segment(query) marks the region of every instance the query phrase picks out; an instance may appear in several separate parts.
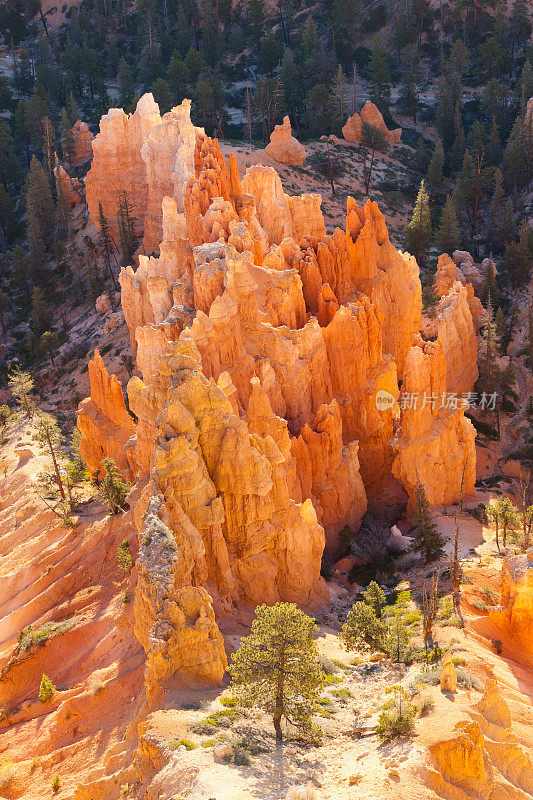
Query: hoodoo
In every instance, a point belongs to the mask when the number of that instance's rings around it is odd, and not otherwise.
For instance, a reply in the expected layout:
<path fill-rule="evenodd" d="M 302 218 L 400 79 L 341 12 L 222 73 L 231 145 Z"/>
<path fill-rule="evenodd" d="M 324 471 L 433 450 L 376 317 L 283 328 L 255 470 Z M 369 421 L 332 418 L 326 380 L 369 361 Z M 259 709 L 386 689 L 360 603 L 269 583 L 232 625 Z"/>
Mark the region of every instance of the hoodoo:
<path fill-rule="evenodd" d="M 466 288 L 456 282 L 440 300 L 438 342 L 415 341 L 421 321 L 421 288 L 416 261 L 391 245 L 383 215 L 372 201 L 361 208 L 349 197 L 345 228 L 327 234 L 317 195 L 287 196 L 274 169 L 255 165 L 240 179 L 234 155 L 227 163 L 216 141 L 191 125 L 188 100 L 161 118 L 151 95 L 144 96 L 131 117 L 115 109 L 103 118 L 88 183 L 89 209 L 97 222 L 94 191 L 111 143 L 124 168 L 109 180 L 106 209 L 115 208 L 122 191 L 128 188 L 149 250 L 159 247 L 160 257 L 139 256 L 139 265 L 121 270 L 122 304 L 140 374 L 128 383 L 129 404 L 137 423 L 125 412 L 97 355 L 91 370 L 91 399 L 80 406 L 79 426 L 92 467 L 111 444 L 100 441 L 102 427 L 113 430 L 112 448 L 118 463 L 148 482 L 142 504 L 152 512 L 138 515 L 141 541 L 146 524 L 165 525 L 189 560 L 179 583 L 169 572 L 167 592 L 184 592 L 186 587 L 207 587 L 216 609 L 220 603 L 288 600 L 303 605 L 319 605 L 328 595 L 319 569 L 325 542 L 335 550 L 337 533 L 347 525 L 356 532 L 368 501 L 400 481 L 412 499 L 418 475 L 431 503 L 449 503 L 473 489 L 475 470 L 474 430 L 461 409 L 399 408 L 398 377 L 403 378 L 402 393 L 469 389 L 475 377 L 476 343 Z M 176 669 L 214 679 L 219 674 L 215 650 L 207 662 L 192 650 L 184 662 L 177 639 L 172 660 Z M 136 626 L 144 648 L 161 613 L 138 596 L 135 604 L 144 621 Z M 195 603 L 208 610 L 209 594 L 196 595 Z M 150 671 L 150 686 L 158 679 L 157 659 Z M 385 408 L 377 400 L 378 394 L 392 399 Z M 143 557 L 143 575 L 151 569 L 149 557 Z"/>

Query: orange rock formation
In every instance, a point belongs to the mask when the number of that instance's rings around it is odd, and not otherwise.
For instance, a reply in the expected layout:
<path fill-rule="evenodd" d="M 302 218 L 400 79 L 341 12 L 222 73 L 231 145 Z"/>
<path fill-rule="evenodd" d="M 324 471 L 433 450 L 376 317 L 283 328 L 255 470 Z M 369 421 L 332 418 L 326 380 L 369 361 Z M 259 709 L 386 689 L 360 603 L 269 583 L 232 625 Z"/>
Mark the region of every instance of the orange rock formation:
<path fill-rule="evenodd" d="M 89 363 L 89 371 L 91 396 L 81 402 L 78 411 L 77 425 L 82 435 L 80 453 L 86 462 L 89 473 L 94 474 L 101 469 L 101 460 L 105 457 L 113 458 L 120 470 L 130 472 L 129 452 L 125 447 L 135 431 L 133 420 L 126 408 L 122 388 L 116 376 L 108 373 L 98 350 L 95 350 L 94 357 Z"/>
<path fill-rule="evenodd" d="M 472 391 L 478 377 L 477 358 L 477 343 L 471 311 L 469 306 L 467 288 L 459 282 L 455 282 L 447 294 L 441 297 L 437 311 L 437 328 L 439 338 L 443 346 L 446 363 L 446 390 L 450 393 L 455 393 L 459 395 Z"/>
<path fill-rule="evenodd" d="M 423 485 L 431 505 L 451 504 L 460 496 L 461 488 L 465 497 L 474 494 L 476 473 L 475 428 L 464 415 L 464 407 L 459 399 L 451 397 L 446 393 L 446 360 L 442 342 L 439 336 L 436 342 L 424 342 L 420 338 L 409 351 L 406 361 L 405 376 L 402 388 L 404 406 L 401 412 L 401 428 L 394 440 L 393 446 L 397 454 L 392 467 L 393 474 L 400 480 L 408 492 L 412 504 L 415 500 L 418 479 Z"/>
<path fill-rule="evenodd" d="M 441 298 L 449 293 L 450 290 L 456 282 L 460 282 L 466 286 L 468 307 L 469 306 L 474 326 L 476 332 L 478 332 L 486 320 L 486 313 L 480 300 L 474 293 L 474 287 L 472 283 L 469 279 L 471 275 L 465 275 L 463 271 L 458 267 L 449 255 L 445 253 L 439 256 L 437 266 L 437 270 L 434 277 L 433 288 L 436 295 Z"/>
<path fill-rule="evenodd" d="M 77 120 L 72 129 L 74 144 L 74 155 L 70 166 L 77 166 L 85 163 L 92 159 L 93 154 L 92 145 L 93 135 L 85 122 Z"/>
<path fill-rule="evenodd" d="M 148 193 L 145 164 L 141 156 L 141 148 L 154 127 L 162 122 L 159 109 L 151 94 L 145 94 L 138 102 L 135 113 L 129 116 L 121 109 L 112 108 L 100 121 L 100 131 L 92 140 L 93 162 L 85 180 L 87 205 L 93 222 L 98 225 L 99 208 L 100 204 L 113 236 L 118 237 L 117 211 L 125 192 L 131 205 L 138 234 L 143 232 Z"/>
<path fill-rule="evenodd" d="M 106 402 L 99 395 L 99 385 L 116 392 L 99 369 L 91 379 L 91 399 L 81 405 L 79 423 L 90 462 L 95 465 L 104 451 L 101 430 L 110 422 L 129 439 L 122 462 L 131 465 L 144 489 L 136 514 L 141 552 L 135 606 L 137 635 L 147 654 L 146 685 L 150 695 L 175 670 L 219 681 L 225 664 L 214 616 L 235 603 L 288 601 L 315 606 L 328 596 L 319 568 L 325 541 L 335 551 L 339 531 L 347 525 L 357 531 L 369 497 L 379 497 L 399 479 L 411 495 L 418 473 L 432 503 L 449 502 L 459 497 L 462 472 L 466 462 L 465 492 L 472 490 L 475 471 L 474 432 L 461 409 L 430 412 L 422 408 L 404 411 L 399 434 L 398 377 L 415 390 L 446 388 L 447 348 L 451 350 L 449 371 L 455 383 L 468 382 L 471 373 L 459 371 L 455 353 L 464 338 L 472 348 L 465 291 L 459 284 L 442 305 L 442 333 L 437 343 L 413 343 L 421 322 L 421 288 L 416 260 L 391 245 L 383 215 L 372 201 L 361 208 L 349 197 L 345 228 L 326 233 L 319 195 L 287 196 L 274 169 L 260 165 L 250 167 L 241 181 L 234 155 L 226 163 L 217 142 L 190 124 L 188 100 L 159 121 L 151 96 L 142 98 L 132 118 L 113 111 L 121 132 L 132 127 L 127 153 L 135 177 L 146 167 L 144 231 L 151 247 L 161 230 L 160 257 L 139 256 L 139 267 L 121 270 L 122 305 L 141 375 L 130 379 L 127 398 L 138 423 L 124 426 L 121 398 Z M 161 540 L 158 552 L 176 541 L 166 567 L 142 545 L 151 538 L 152 526 Z M 99 148 L 106 139 L 107 115 L 102 121 Z M 161 578 L 156 595 L 149 589 L 157 574 Z M 104 162 L 95 156 L 97 176 Z"/>
<path fill-rule="evenodd" d="M 162 117 L 152 95 L 147 93 L 139 100 L 135 113 L 129 116 L 120 109 L 111 109 L 101 120 L 99 133 L 93 141 L 92 147 L 94 154 L 93 162 L 86 178 L 86 193 L 89 212 L 94 222 L 98 226 L 99 202 L 113 234 L 117 233 L 117 210 L 125 192 L 132 206 L 138 235 L 144 234 L 143 247 L 146 252 L 156 251 L 161 241 L 163 220 L 162 205 L 164 199 L 171 198 L 175 200 L 178 212 L 184 212 L 184 187 L 194 172 L 193 155 L 197 132 L 202 131 L 192 124 L 190 118 L 190 100 L 185 100 Z"/>
<path fill-rule="evenodd" d="M 501 573 L 501 607 L 491 612 L 491 616 L 497 624 L 509 633 L 516 644 L 529 653 L 533 653 L 533 548 L 530 548 L 526 553 L 506 556 Z"/>
<path fill-rule="evenodd" d="M 304 146 L 299 143 L 292 135 L 292 130 L 289 116 L 285 116 L 281 125 L 276 125 L 274 130 L 270 136 L 270 143 L 266 146 L 265 151 L 274 161 L 295 166 L 301 166 L 307 156 L 307 152 Z"/>
<path fill-rule="evenodd" d="M 362 126 L 365 122 L 381 131 L 384 135 L 387 141 L 392 144 L 400 144 L 402 129 L 397 129 L 389 131 L 386 126 L 382 115 L 378 108 L 370 101 L 367 100 L 360 113 L 355 113 L 349 117 L 342 129 L 343 136 L 348 141 L 362 141 Z"/>

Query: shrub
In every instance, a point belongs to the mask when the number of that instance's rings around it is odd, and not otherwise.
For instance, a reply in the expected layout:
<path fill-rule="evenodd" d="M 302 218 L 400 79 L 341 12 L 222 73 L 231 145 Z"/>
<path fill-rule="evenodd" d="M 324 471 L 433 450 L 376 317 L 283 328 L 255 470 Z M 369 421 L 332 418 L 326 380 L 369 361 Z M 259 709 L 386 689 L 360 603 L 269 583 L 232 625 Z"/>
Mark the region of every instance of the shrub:
<path fill-rule="evenodd" d="M 130 547 L 129 542 L 125 539 L 118 545 L 117 552 L 117 557 L 119 568 L 124 571 L 128 572 L 132 569 L 133 563 L 133 559 L 130 551 Z"/>
<path fill-rule="evenodd" d="M 58 792 L 61 785 L 61 781 L 60 777 L 57 773 L 53 778 L 52 783 L 52 790 L 55 794 L 56 793 Z"/>
<path fill-rule="evenodd" d="M 414 704 L 418 710 L 419 717 L 423 717 L 431 713 L 435 710 L 435 704 L 433 699 L 429 693 L 425 692 L 419 695 L 414 701 Z"/>
<path fill-rule="evenodd" d="M 50 678 L 43 673 L 40 685 L 39 694 L 39 698 L 40 702 L 44 704 L 51 699 L 56 690 Z"/>
<path fill-rule="evenodd" d="M 503 650 L 503 645 L 502 641 L 498 639 L 493 641 L 494 648 L 497 654 L 501 655 Z"/>
<path fill-rule="evenodd" d="M 227 708 L 235 708 L 238 704 L 237 698 L 233 696 L 226 696 L 221 698 L 220 697 L 220 701 L 223 706 Z"/>
<path fill-rule="evenodd" d="M 332 675 L 338 672 L 338 669 L 335 664 L 332 660 L 323 655 L 319 655 L 318 660 L 324 672 L 328 675 Z"/>
<path fill-rule="evenodd" d="M 217 725 L 213 723 L 206 720 L 202 720 L 196 723 L 195 723 L 190 726 L 190 730 L 197 735 L 203 735 L 210 736 L 217 732 Z"/>
<path fill-rule="evenodd" d="M 15 778 L 17 773 L 16 766 L 10 761 L 6 761 L 4 762 L 0 762 L 0 791 L 6 790 L 11 781 Z"/>
<path fill-rule="evenodd" d="M 184 738 L 175 741 L 170 747 L 174 750 L 181 746 L 185 747 L 187 751 L 190 751 L 197 748 L 197 745 L 191 740 Z"/>
<path fill-rule="evenodd" d="M 233 757 L 233 763 L 238 766 L 248 766 L 252 763 L 249 755 L 247 751 L 242 747 L 238 745 L 234 744 L 232 753 Z"/>
<path fill-rule="evenodd" d="M 393 738 L 408 734 L 412 731 L 413 725 L 413 721 L 417 713 L 417 709 L 415 705 L 410 702 L 409 696 L 405 689 L 398 684 L 387 689 L 386 693 L 391 695 L 391 699 L 384 704 L 378 719 L 378 725 L 376 731 L 379 738 L 383 741 L 389 741 Z"/>

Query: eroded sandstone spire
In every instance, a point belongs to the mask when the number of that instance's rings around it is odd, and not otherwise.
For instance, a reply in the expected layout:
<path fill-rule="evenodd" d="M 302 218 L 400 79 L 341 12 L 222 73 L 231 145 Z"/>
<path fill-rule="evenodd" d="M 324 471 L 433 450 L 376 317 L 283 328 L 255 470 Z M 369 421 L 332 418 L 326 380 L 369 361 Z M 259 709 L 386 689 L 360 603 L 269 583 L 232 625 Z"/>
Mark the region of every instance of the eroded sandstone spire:
<path fill-rule="evenodd" d="M 362 209 L 349 197 L 345 226 L 327 234 L 319 195 L 288 196 L 274 169 L 255 164 L 240 178 L 234 154 L 226 162 L 218 143 L 190 124 L 188 101 L 159 120 L 148 95 L 129 119 L 120 111 L 102 119 L 100 148 L 108 125 L 131 126 L 139 135 L 115 146 L 136 177 L 148 176 L 139 194 L 145 238 L 151 248 L 160 237 L 158 257 L 140 255 L 138 267 L 129 266 L 121 272 L 122 304 L 140 375 L 129 380 L 128 402 L 138 421 L 122 426 L 118 400 L 101 399 L 97 385 L 111 397 L 116 389 L 101 374 L 86 408 L 80 408 L 80 424 L 89 458 L 101 457 L 89 440 L 102 441 L 97 415 L 129 430 L 127 456 L 146 487 L 136 515 L 140 534 L 154 513 L 178 547 L 166 570 L 160 597 L 149 596 L 155 568 L 141 546 L 135 630 L 148 656 L 146 683 L 151 692 L 171 668 L 217 681 L 225 665 L 210 602 L 217 613 L 237 602 L 252 604 L 285 600 L 316 606 L 328 596 L 319 570 L 325 541 L 333 551 L 341 528 L 358 529 L 369 497 L 378 498 L 399 480 L 412 499 L 417 479 L 423 481 L 430 503 L 449 503 L 472 491 L 475 472 L 474 430 L 461 409 L 425 407 L 399 409 L 399 379 L 403 379 L 402 392 L 443 393 L 449 384 L 465 387 L 472 382 L 475 341 L 466 288 L 457 283 L 441 302 L 438 342 L 417 339 L 421 318 L 421 287 L 416 259 L 391 245 L 383 215 L 371 200 Z M 93 180 L 103 168 L 96 144 Z M 464 364 L 456 358 L 461 349 L 470 355 Z M 158 636 L 168 623 L 170 636 Z"/>

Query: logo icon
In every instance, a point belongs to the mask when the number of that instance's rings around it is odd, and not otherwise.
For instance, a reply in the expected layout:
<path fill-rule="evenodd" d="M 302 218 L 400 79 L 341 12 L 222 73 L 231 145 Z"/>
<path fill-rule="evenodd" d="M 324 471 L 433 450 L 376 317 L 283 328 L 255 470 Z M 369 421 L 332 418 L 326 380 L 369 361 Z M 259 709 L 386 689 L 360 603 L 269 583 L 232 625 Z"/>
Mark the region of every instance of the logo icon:
<path fill-rule="evenodd" d="M 389 392 L 382 389 L 377 391 L 375 399 L 376 408 L 381 412 L 385 411 L 390 408 L 394 405 L 395 401 L 394 395 Z"/>

